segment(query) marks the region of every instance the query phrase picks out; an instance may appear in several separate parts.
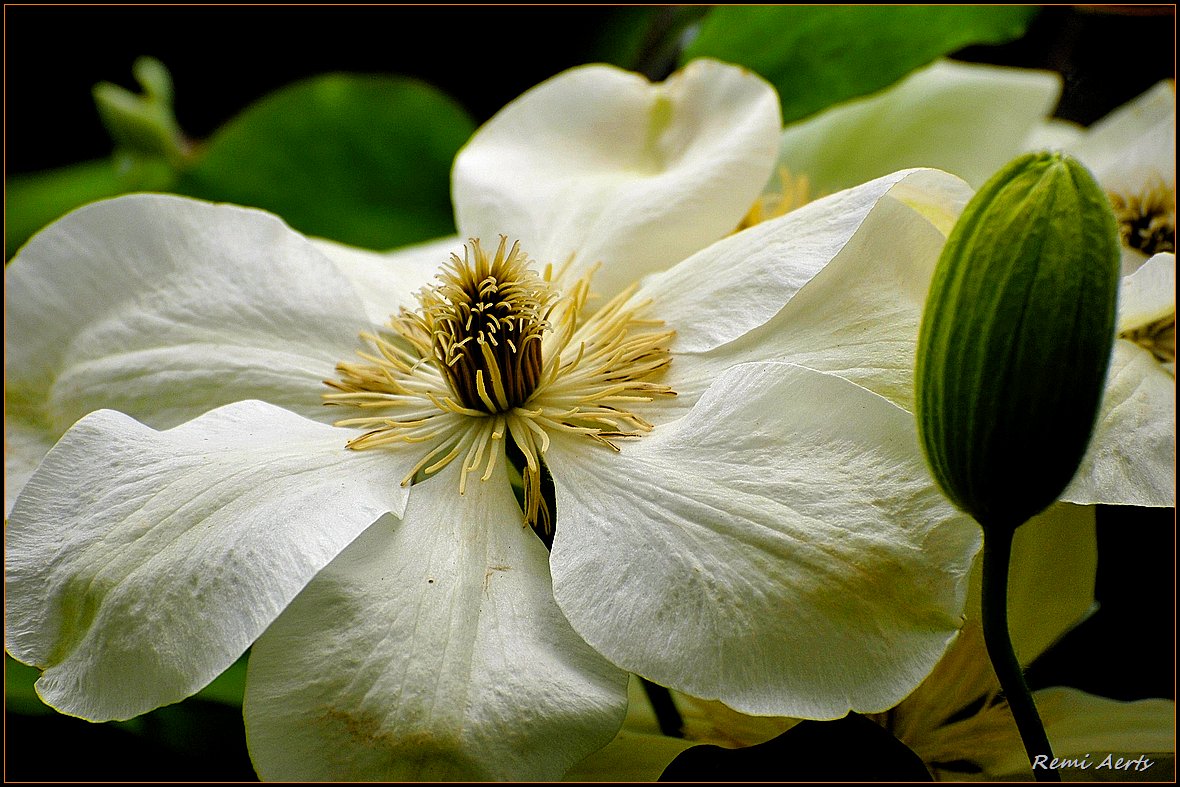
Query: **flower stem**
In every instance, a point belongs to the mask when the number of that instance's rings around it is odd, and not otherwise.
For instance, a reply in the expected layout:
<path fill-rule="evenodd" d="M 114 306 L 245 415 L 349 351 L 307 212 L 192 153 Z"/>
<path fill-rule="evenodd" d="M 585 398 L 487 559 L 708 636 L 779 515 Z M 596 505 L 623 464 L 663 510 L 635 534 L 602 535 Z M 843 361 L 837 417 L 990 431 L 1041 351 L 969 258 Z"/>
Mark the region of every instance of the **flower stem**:
<path fill-rule="evenodd" d="M 683 719 L 668 689 L 641 677 L 640 680 L 655 713 L 661 733 L 666 736 L 684 738 L 683 725 Z"/>
<path fill-rule="evenodd" d="M 1008 623 L 1007 593 L 1012 542 L 1015 528 L 998 527 L 984 528 L 982 607 L 984 637 L 987 651 L 1015 721 L 1036 781 L 1060 782 L 1060 775 L 1041 760 L 1041 768 L 1036 768 L 1038 754 L 1052 762 L 1053 752 L 1012 645 Z"/>

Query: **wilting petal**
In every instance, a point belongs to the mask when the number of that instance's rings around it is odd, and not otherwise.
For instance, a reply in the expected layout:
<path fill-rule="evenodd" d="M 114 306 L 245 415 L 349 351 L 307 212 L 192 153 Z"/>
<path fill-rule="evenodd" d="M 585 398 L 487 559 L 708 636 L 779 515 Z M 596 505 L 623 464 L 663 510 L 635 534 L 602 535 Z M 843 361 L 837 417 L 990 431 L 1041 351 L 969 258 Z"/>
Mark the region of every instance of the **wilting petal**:
<path fill-rule="evenodd" d="M 680 395 L 663 406 L 674 411 L 688 407 L 719 372 L 737 363 L 752 361 L 788 361 L 844 376 L 907 407 L 912 403 L 913 354 L 927 288 L 948 230 L 971 191 L 960 179 L 931 169 L 894 174 L 824 199 L 725 239 L 645 284 L 636 297 L 652 299 L 651 313 L 678 332 L 672 346 L 675 356 L 666 382 Z"/>
<path fill-rule="evenodd" d="M 373 526 L 309 585 L 257 643 L 251 653 L 245 710 L 252 759 L 262 778 L 276 780 L 542 780 L 559 778 L 570 766 L 612 739 L 626 711 L 627 675 L 604 661 L 573 632 L 554 603 L 544 545 L 521 522 L 521 513 L 501 464 L 487 483 L 471 480 L 463 497 L 458 494 L 458 461 L 413 489 L 402 523 L 387 517 Z"/>
<path fill-rule="evenodd" d="M 646 274 L 672 265 L 732 230 L 757 198 L 773 167 L 781 125 L 778 100 L 772 87 L 748 70 L 700 59 L 658 84 L 609 66 L 588 66 L 569 70 L 523 95 L 481 128 L 457 157 L 453 174 L 453 194 L 460 233 L 492 242 L 500 233 L 521 241 L 523 250 L 542 264 L 560 265 L 576 254 L 574 275 L 601 261 L 605 266 L 595 277 L 595 291 L 611 295 Z"/>
<path fill-rule="evenodd" d="M 124 719 L 193 694 L 233 662 L 323 566 L 383 513 L 401 511 L 407 494 L 395 481 L 406 469 L 388 452 L 352 452 L 344 447 L 350 433 L 253 400 L 229 405 L 173 429 L 158 433 L 117 412 L 99 411 L 84 418 L 61 439 L 26 485 L 8 520 L 6 551 L 7 647 L 15 658 L 46 670 L 36 686 L 44 701 L 61 711 L 93 720 Z"/>
<path fill-rule="evenodd" d="M 176 425 L 224 403 L 255 397 L 323 421 L 336 415 L 320 405 L 321 381 L 358 345 L 357 332 L 368 325 L 364 307 L 349 282 L 324 255 L 277 218 L 264 212 L 161 195 L 134 195 L 87 206 L 65 217 L 34 237 L 6 270 L 6 402 L 9 409 L 55 438 L 85 413 L 105 407 L 128 413 L 159 429 Z"/>
<path fill-rule="evenodd" d="M 881 92 L 834 107 L 800 123 L 790 125 L 783 134 L 780 161 L 791 175 L 806 175 L 815 193 L 827 194 L 907 167 L 933 167 L 954 173 L 977 187 L 1014 156 L 1024 139 L 1051 114 L 1061 90 L 1060 78 L 1056 73 L 939 61 Z"/>
<path fill-rule="evenodd" d="M 347 277 L 364 303 L 368 320 L 375 326 L 382 326 L 403 307 L 412 310 L 418 308 L 416 293 L 425 286 L 436 283 L 435 277 L 442 265 L 447 262 L 453 252 L 462 255 L 463 243 L 456 235 L 401 248 L 391 252 L 379 253 L 348 246 L 328 240 L 312 238 L 312 244 L 334 262 L 339 270 Z"/>
<path fill-rule="evenodd" d="M 786 364 L 748 364 L 726 371 L 682 420 L 663 426 L 612 456 L 565 437 L 546 454 L 556 487 L 558 525 L 552 556 L 556 599 L 574 626 L 591 645 L 622 667 L 695 696 L 718 699 L 742 712 L 832 719 L 853 710 L 880 711 L 898 702 L 926 676 L 959 628 L 970 566 L 979 542 L 978 527 L 951 510 L 928 477 L 909 414 L 845 380 Z"/>

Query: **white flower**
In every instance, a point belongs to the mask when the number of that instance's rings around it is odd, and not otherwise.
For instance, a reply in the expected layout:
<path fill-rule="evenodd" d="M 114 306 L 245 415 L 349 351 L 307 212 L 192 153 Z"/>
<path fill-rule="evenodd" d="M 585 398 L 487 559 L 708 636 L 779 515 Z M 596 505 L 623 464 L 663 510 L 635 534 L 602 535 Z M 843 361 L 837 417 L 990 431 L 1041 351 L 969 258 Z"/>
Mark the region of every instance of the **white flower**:
<path fill-rule="evenodd" d="M 952 512 L 927 478 L 910 415 L 874 394 L 806 364 L 857 352 L 832 341 L 875 326 L 810 294 L 818 283 L 863 279 L 874 302 L 893 303 L 888 284 L 932 265 L 968 189 L 957 179 L 932 170 L 895 173 L 728 238 L 772 168 L 780 127 L 775 93 L 750 72 L 701 60 L 658 86 L 608 67 L 575 68 L 527 93 L 482 128 L 455 161 L 454 192 L 459 229 L 482 244 L 429 243 L 386 258 L 303 238 L 262 212 L 143 194 L 75 211 L 33 239 L 6 272 L 7 425 L 17 464 L 62 437 L 24 486 L 8 520 L 7 645 L 14 657 L 45 669 L 37 688 L 51 706 L 90 719 L 125 718 L 194 693 L 252 645 L 244 713 L 251 754 L 262 777 L 280 779 L 553 778 L 613 737 L 626 707 L 626 670 L 748 711 L 829 718 L 892 706 L 927 674 L 957 630 L 978 529 Z M 541 461 L 552 475 L 557 522 L 551 557 L 522 521 L 543 523 Z M 510 450 L 523 475 L 524 513 L 512 491 Z"/>

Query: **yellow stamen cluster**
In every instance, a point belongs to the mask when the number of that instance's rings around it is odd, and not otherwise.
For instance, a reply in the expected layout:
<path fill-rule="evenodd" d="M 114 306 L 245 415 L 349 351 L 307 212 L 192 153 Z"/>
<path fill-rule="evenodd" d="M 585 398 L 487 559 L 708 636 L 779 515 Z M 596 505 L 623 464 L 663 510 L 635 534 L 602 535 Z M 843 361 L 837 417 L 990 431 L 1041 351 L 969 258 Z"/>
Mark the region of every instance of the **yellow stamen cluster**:
<path fill-rule="evenodd" d="M 363 362 L 338 364 L 339 381 L 324 381 L 337 392 L 325 394 L 326 404 L 358 407 L 369 414 L 340 421 L 336 425 L 368 430 L 347 444 L 357 451 L 402 443 L 424 443 L 424 455 L 402 479 L 403 486 L 430 475 L 462 456 L 459 492 L 464 493 L 468 474 L 482 469 L 481 480 L 489 480 L 509 436 L 523 457 L 524 522 L 549 527 L 541 493 L 541 461 L 555 433 L 582 435 L 617 451 L 614 439 L 640 436 L 653 426 L 633 411 L 640 404 L 675 393 L 655 380 L 671 362 L 668 347 L 674 332 L 660 329 L 662 322 L 641 318 L 649 302 L 633 302 L 636 285 L 588 314 L 592 270 L 560 294 L 551 266 L 538 276 L 519 247 L 503 239 L 491 259 L 473 239 L 461 258 L 454 254 L 437 278 L 442 282 L 418 294 L 420 308 L 390 318 L 389 332 L 361 334 L 374 350 L 358 352 Z"/>
<path fill-rule="evenodd" d="M 475 240 L 464 251 L 464 258 L 453 257 L 440 275 L 442 285 L 424 291 L 420 296 L 422 312 L 418 319 L 424 332 L 432 336 L 437 366 L 463 405 L 470 409 L 482 409 L 489 413 L 506 412 L 528 400 L 541 376 L 541 339 L 547 323 L 548 312 L 557 296 L 553 288 L 529 267 L 529 262 L 516 243 L 506 254 L 506 239 L 502 239 L 496 254 L 490 260 Z"/>
<path fill-rule="evenodd" d="M 810 180 L 806 174 L 792 175 L 784 166 L 778 169 L 778 188 L 768 190 L 761 194 L 734 231 L 737 232 L 771 219 L 777 218 L 805 205 L 817 198 L 811 192 Z"/>
<path fill-rule="evenodd" d="M 1121 239 L 1124 245 L 1138 250 L 1149 256 L 1159 253 L 1175 251 L 1175 192 L 1160 180 L 1140 193 L 1128 195 L 1112 192 L 1108 195 L 1118 223 Z"/>

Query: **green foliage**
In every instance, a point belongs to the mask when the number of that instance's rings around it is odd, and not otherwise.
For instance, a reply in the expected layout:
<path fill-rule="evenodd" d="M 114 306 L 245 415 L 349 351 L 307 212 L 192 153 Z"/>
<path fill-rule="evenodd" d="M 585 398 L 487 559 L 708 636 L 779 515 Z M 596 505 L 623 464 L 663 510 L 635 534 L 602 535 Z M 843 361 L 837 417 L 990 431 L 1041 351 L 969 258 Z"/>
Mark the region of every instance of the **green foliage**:
<path fill-rule="evenodd" d="M 262 208 L 277 213 L 297 230 L 356 246 L 385 249 L 442 236 L 454 231 L 448 176 L 454 155 L 475 129 L 472 121 L 456 102 L 430 86 L 408 78 L 336 74 L 313 78 L 278 90 L 250 107 L 215 133 L 205 144 L 171 157 L 157 153 L 155 137 L 111 131 L 119 144 L 112 159 L 88 162 L 53 171 L 10 177 L 6 186 L 6 260 L 35 232 L 71 210 L 92 201 L 134 191 L 163 191 Z M 108 85 L 97 90 L 101 106 L 129 103 L 133 108 L 144 100 Z"/>
<path fill-rule="evenodd" d="M 405 78 L 334 74 L 299 82 L 262 99 L 214 134 L 197 157 L 197 163 L 182 174 L 176 190 L 187 195 L 263 208 L 277 213 L 299 231 L 359 246 L 381 249 L 434 238 L 454 231 L 449 195 L 449 173 L 453 157 L 474 130 L 473 123 L 456 103 L 428 85 Z"/>
<path fill-rule="evenodd" d="M 10 176 L 5 182 L 5 257 L 9 260 L 31 235 L 68 211 L 92 201 L 121 194 L 129 190 L 123 179 L 117 175 L 115 161 L 107 159 L 82 163 L 59 169 L 31 174 Z"/>
<path fill-rule="evenodd" d="M 1120 254 L 1115 220 L 1105 194 L 1083 166 L 1060 153 L 1022 155 L 990 179 L 965 208 L 939 259 L 926 303 L 917 351 L 916 412 L 922 444 L 936 479 L 953 502 L 988 528 L 1014 529 L 1058 498 L 1077 470 L 1086 449 L 1099 408 L 1114 337 Z"/>
<path fill-rule="evenodd" d="M 711 57 L 744 65 L 768 79 L 779 90 L 786 124 L 803 118 L 831 105 L 882 89 L 916 68 L 968 45 L 1002 43 L 1021 36 L 1038 10 L 1030 6 L 767 6 L 751 7 L 716 7 L 704 20 L 698 35 L 681 55 L 684 62 L 697 57 Z"/>
<path fill-rule="evenodd" d="M 6 711 L 21 715 L 35 715 L 50 714 L 55 712 L 43 703 L 33 687 L 41 673 L 37 668 L 23 664 L 5 655 L 5 689 Z M 193 697 L 194 699 L 210 701 L 234 707 L 241 707 L 244 696 L 248 657 L 244 655 Z"/>

